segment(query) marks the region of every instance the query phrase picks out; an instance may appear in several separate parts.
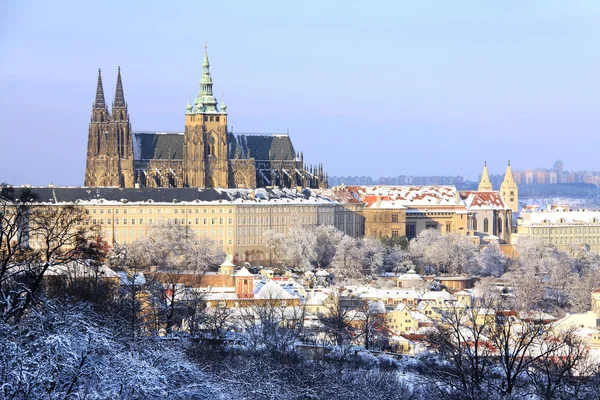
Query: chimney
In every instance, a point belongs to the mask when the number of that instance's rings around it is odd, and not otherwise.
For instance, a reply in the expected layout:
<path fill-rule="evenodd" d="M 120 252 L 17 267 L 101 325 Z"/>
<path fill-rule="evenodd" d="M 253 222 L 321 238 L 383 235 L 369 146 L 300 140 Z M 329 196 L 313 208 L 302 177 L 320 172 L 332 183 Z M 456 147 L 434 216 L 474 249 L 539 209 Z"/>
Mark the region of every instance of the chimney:
<path fill-rule="evenodd" d="M 376 204 L 377 208 L 380 208 L 381 204 L 381 195 L 377 195 Z"/>

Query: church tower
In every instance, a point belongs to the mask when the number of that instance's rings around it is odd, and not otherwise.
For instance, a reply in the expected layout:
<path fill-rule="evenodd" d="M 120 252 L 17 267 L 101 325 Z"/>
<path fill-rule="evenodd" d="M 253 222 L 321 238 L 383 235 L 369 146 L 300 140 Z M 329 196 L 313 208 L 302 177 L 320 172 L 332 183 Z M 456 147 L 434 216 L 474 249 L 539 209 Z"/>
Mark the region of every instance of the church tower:
<path fill-rule="evenodd" d="M 97 82 L 96 97 L 92 109 L 92 113 L 89 126 L 88 143 L 85 178 L 84 185 L 93 187 L 100 186 L 119 186 L 119 173 L 118 160 L 116 152 L 116 143 L 112 135 L 109 135 L 110 127 L 110 116 L 105 101 L 102 79 L 100 70 L 99 69 Z"/>
<path fill-rule="evenodd" d="M 130 123 L 126 104 L 124 98 L 120 71 L 120 67 L 118 71 L 115 99 L 113 103 L 112 117 L 109 113 L 105 101 L 101 73 L 99 69 L 95 102 L 93 106 L 88 138 L 88 146 L 85 181 L 84 186 L 101 187 L 134 187 L 133 176 L 133 149 Z"/>
<path fill-rule="evenodd" d="M 484 162 L 484 166 L 480 182 L 479 181 L 478 191 L 486 192 L 493 191 L 492 185 L 489 176 L 486 162 Z"/>
<path fill-rule="evenodd" d="M 229 169 L 228 158 L 227 116 L 226 107 L 223 102 L 220 112 L 217 107 L 217 101 L 213 95 L 213 86 L 207 52 L 205 45 L 204 57 L 202 65 L 202 74 L 200 82 L 200 91 L 194 102 L 193 107 L 189 100 L 186 109 L 186 120 L 184 144 L 184 164 L 185 186 L 190 187 L 205 187 L 210 188 L 214 187 L 227 188 L 229 183 L 228 174 Z"/>
<path fill-rule="evenodd" d="M 500 187 L 500 191 L 503 198 L 507 203 L 511 209 L 513 213 L 519 211 L 518 206 L 518 187 L 514 179 L 509 160 L 505 173 L 503 181 Z"/>
<path fill-rule="evenodd" d="M 134 188 L 134 169 L 133 160 L 134 162 L 131 128 L 127 106 L 124 96 L 120 68 L 119 66 L 114 101 L 112 107 L 112 115 L 109 130 L 109 136 L 116 138 L 117 146 L 117 151 L 119 162 L 119 187 Z"/>

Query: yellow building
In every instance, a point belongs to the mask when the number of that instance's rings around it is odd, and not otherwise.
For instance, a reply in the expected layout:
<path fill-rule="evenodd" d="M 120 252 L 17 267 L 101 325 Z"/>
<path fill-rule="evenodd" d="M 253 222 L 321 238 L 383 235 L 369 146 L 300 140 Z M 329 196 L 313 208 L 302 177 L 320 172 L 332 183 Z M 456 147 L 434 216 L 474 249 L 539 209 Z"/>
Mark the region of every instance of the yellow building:
<path fill-rule="evenodd" d="M 520 213 L 517 223 L 517 233 L 513 235 L 512 243 L 517 244 L 520 239 L 524 237 L 533 237 L 545 240 L 555 246 L 561 251 L 567 251 L 573 246 L 582 246 L 597 254 L 600 254 L 600 211 L 525 211 Z"/>
<path fill-rule="evenodd" d="M 419 327 L 419 320 L 414 316 L 415 312 L 411 311 L 405 304 L 400 303 L 394 310 L 389 312 L 385 314 L 385 324 L 387 328 L 399 333 L 410 332 L 416 332 Z"/>
<path fill-rule="evenodd" d="M 330 189 L 312 189 L 313 193 L 321 195 L 337 202 L 335 213 L 335 227 L 350 236 L 357 238 L 365 236 L 365 226 L 364 203 L 351 192 L 343 185 L 338 187 L 334 187 Z M 388 235 L 391 236 L 391 231 Z"/>
<path fill-rule="evenodd" d="M 425 229 L 437 229 L 443 233 L 456 232 L 466 235 L 474 235 L 470 225 L 470 214 L 458 192 L 454 186 L 349 186 L 348 190 L 365 204 L 363 213 L 365 217 L 365 237 L 378 237 L 391 236 L 414 238 Z"/>
<path fill-rule="evenodd" d="M 87 211 L 86 225 L 98 227 L 102 236 L 111 245 L 116 243 L 125 244 L 146 236 L 153 226 L 164 223 L 182 226 L 192 235 L 209 238 L 220 244 L 235 264 L 244 261 L 268 262 L 271 258 L 270 250 L 264 245 L 263 234 L 268 230 L 284 233 L 297 224 L 308 227 L 320 225 L 334 225 L 336 220 L 336 210 L 343 210 L 337 202 L 312 193 L 305 189 L 179 189 L 135 189 L 60 187 L 34 187 L 28 189 L 38 196 L 39 205 L 45 207 L 58 207 L 69 204 L 78 205 Z M 351 223 L 339 225 L 352 233 L 360 232 L 362 222 L 358 218 Z"/>

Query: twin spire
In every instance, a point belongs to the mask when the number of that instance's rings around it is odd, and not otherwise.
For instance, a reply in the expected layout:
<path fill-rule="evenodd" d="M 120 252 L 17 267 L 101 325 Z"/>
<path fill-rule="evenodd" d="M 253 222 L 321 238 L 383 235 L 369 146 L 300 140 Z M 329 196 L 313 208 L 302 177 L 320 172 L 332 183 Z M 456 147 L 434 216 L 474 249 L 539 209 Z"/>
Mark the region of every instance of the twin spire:
<path fill-rule="evenodd" d="M 95 101 L 93 109 L 105 109 L 106 107 L 102 78 L 101 74 L 101 70 L 99 68 Z M 116 84 L 115 98 L 113 103 L 113 107 L 126 107 L 126 103 L 125 101 L 120 70 L 120 67 L 118 67 L 117 83 Z"/>
<path fill-rule="evenodd" d="M 493 191 L 492 184 L 489 175 L 487 167 L 487 162 L 484 162 L 484 166 L 478 188 L 478 191 Z M 505 172 L 504 178 L 502 184 L 504 186 L 516 186 L 510 165 L 510 161 L 508 161 L 508 165 Z"/>

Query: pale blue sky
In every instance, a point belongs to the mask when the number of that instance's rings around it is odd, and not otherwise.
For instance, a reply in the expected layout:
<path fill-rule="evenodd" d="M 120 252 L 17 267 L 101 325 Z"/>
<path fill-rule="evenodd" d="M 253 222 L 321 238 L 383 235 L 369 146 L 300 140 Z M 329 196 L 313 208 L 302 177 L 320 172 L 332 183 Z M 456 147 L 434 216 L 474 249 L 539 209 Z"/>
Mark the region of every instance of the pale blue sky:
<path fill-rule="evenodd" d="M 296 149 L 304 151 L 306 162 L 323 162 L 330 175 L 368 175 L 372 176 L 458 174 L 475 180 L 485 159 L 492 173 L 502 173 L 509 157 L 515 169 L 550 165 L 560 156 L 568 169 L 600 169 L 597 146 L 600 129 L 600 51 L 600 1 L 501 0 L 491 1 L 282 1 L 101 1 L 21 1 L 0 1 L 0 181 L 40 184 L 83 184 L 88 127 L 98 68 L 102 68 L 107 102 L 113 101 L 117 66 L 121 66 L 133 130 L 183 131 L 186 97 L 197 94 L 204 40 L 208 42 L 212 76 L 219 100 L 224 89 L 231 123 L 237 132 L 285 132 L 288 128 Z"/>

